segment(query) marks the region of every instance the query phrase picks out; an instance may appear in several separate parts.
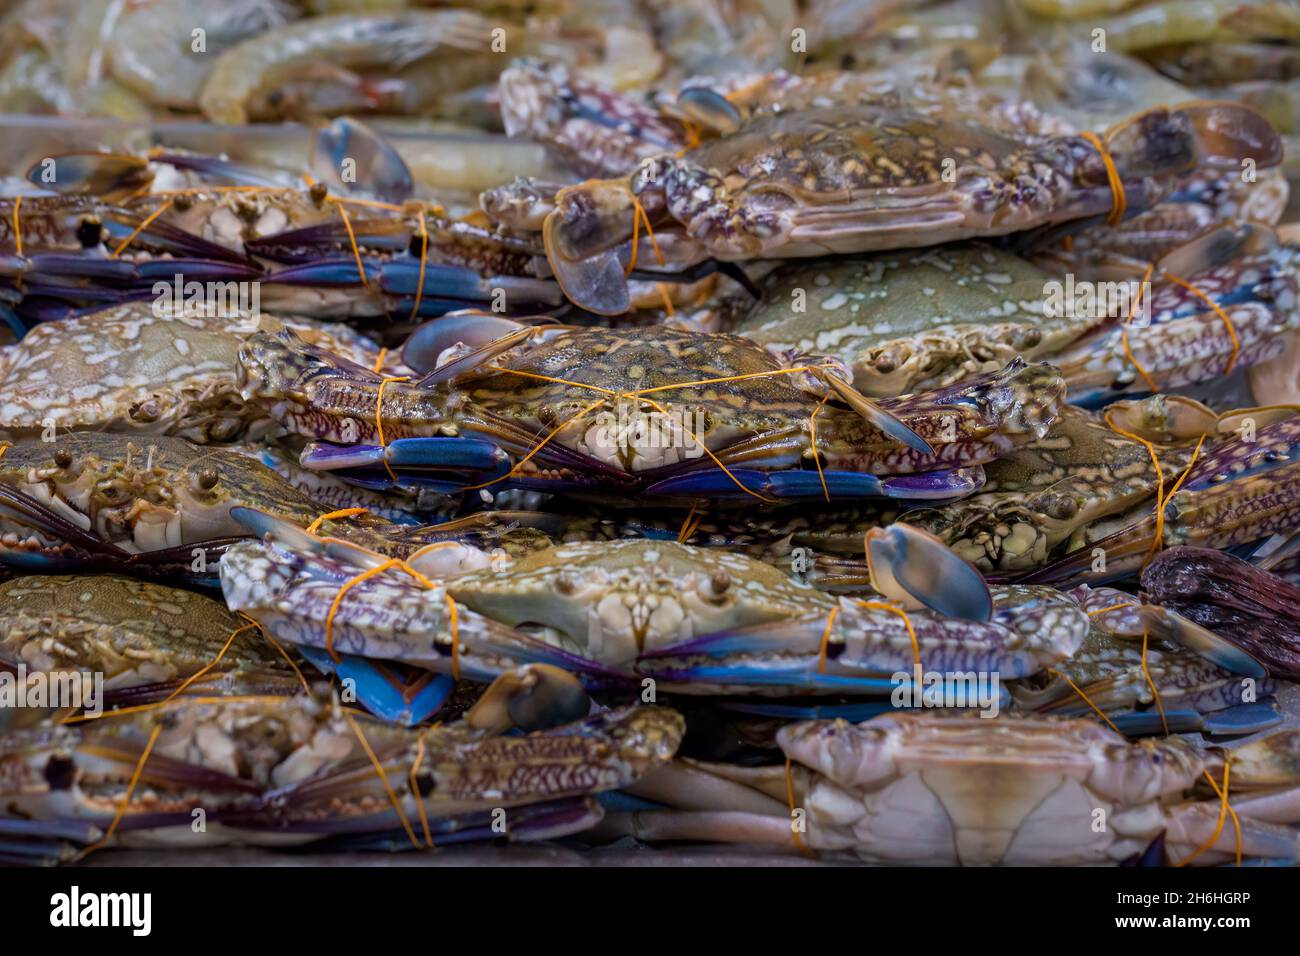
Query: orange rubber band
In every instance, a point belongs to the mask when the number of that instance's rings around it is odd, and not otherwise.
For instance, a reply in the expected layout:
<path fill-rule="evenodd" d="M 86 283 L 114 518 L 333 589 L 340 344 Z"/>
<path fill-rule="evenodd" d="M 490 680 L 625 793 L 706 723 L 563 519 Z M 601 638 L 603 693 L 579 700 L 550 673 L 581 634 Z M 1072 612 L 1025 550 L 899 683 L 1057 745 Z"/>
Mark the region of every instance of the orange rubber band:
<path fill-rule="evenodd" d="M 80 861 L 93 852 L 103 847 L 110 841 L 127 809 L 134 791 L 141 777 L 145 766 L 162 728 L 161 722 L 155 726 L 135 767 L 123 797 L 108 828 L 100 839 L 77 854 L 74 859 Z"/>
<path fill-rule="evenodd" d="M 1166 272 L 1164 276 L 1171 281 L 1193 293 L 1214 311 L 1224 323 L 1233 344 L 1233 350 L 1223 371 L 1224 376 L 1232 371 L 1240 351 L 1240 342 L 1231 319 L 1223 308 L 1215 302 L 1204 292 L 1196 286 L 1177 276 Z"/>
<path fill-rule="evenodd" d="M 253 622 L 235 629 L 231 634 L 215 658 L 180 684 L 170 695 L 160 703 L 164 704 L 180 696 L 189 686 L 197 681 L 205 674 L 214 668 L 223 658 L 239 634 L 255 628 L 260 629 L 260 624 Z"/>
<path fill-rule="evenodd" d="M 22 259 L 23 253 L 22 234 L 20 216 L 20 212 L 23 196 L 19 195 L 15 200 L 13 212 L 13 227 L 16 245 L 16 255 Z"/>
<path fill-rule="evenodd" d="M 332 520 L 356 516 L 369 513 L 367 508 L 355 507 L 330 512 L 322 515 L 317 518 L 305 529 L 308 534 L 316 534 L 323 522 L 327 520 Z"/>
<path fill-rule="evenodd" d="M 1093 146 L 1099 154 L 1105 167 L 1108 183 L 1112 193 L 1112 208 L 1107 218 L 1107 224 L 1113 227 L 1122 222 L 1126 209 L 1126 199 L 1122 181 L 1119 175 L 1112 156 L 1100 136 L 1090 131 L 1082 131 L 1079 135 Z"/>
<path fill-rule="evenodd" d="M 1216 829 L 1209 839 L 1176 865 L 1180 867 L 1186 866 L 1194 859 L 1211 847 L 1218 839 L 1222 832 L 1228 813 L 1231 813 L 1236 831 L 1236 866 L 1241 867 L 1241 833 L 1240 820 L 1228 801 L 1230 774 L 1230 761 L 1225 755 L 1224 766 L 1224 776 L 1222 788 L 1217 784 L 1207 770 L 1203 769 L 1203 773 L 1221 801 L 1220 813 Z"/>
<path fill-rule="evenodd" d="M 1065 681 L 1102 719 L 1113 730 L 1117 733 L 1123 736 L 1117 727 L 1103 711 L 1093 703 L 1083 691 L 1065 674 L 1052 668 L 1046 668 L 1046 673 L 1059 677 Z"/>
<path fill-rule="evenodd" d="M 419 815 L 427 847 L 431 850 L 434 846 L 426 812 L 418 789 L 416 780 L 418 770 L 424 759 L 425 749 L 423 732 L 417 738 L 417 749 L 416 756 L 409 773 L 409 787 Z"/>
<path fill-rule="evenodd" d="M 1150 675 L 1148 667 L 1148 655 L 1149 629 L 1144 626 L 1141 662 L 1141 668 L 1148 685 L 1151 690 L 1160 715 L 1166 738 L 1169 735 L 1169 729 L 1161 698 L 1155 683 Z"/>
<path fill-rule="evenodd" d="M 417 318 L 422 300 L 423 286 L 425 279 L 429 242 L 424 208 L 421 208 L 418 215 L 422 242 L 418 282 L 416 295 L 409 321 L 414 322 Z"/>
<path fill-rule="evenodd" d="M 787 755 L 785 769 L 788 803 L 790 814 L 792 836 L 799 851 L 806 856 L 813 856 L 811 850 L 806 847 L 798 830 L 793 826 L 796 809 L 793 788 L 792 759 Z"/>
<path fill-rule="evenodd" d="M 458 620 L 458 613 L 456 603 L 450 594 L 444 591 L 444 595 L 449 608 L 449 615 L 452 637 L 452 674 L 453 680 L 460 681 L 458 649 L 459 643 Z"/>
<path fill-rule="evenodd" d="M 831 397 L 832 392 L 829 390 L 810 415 L 809 422 L 809 429 L 810 445 L 814 460 L 825 499 L 828 503 L 831 500 L 822 467 L 816 441 L 815 420 L 821 409 Z"/>
<path fill-rule="evenodd" d="M 127 236 L 111 254 L 109 258 L 116 259 L 130 243 L 154 221 L 173 205 L 173 200 L 169 199 L 142 221 L 140 225 Z"/>
<path fill-rule="evenodd" d="M 1128 359 L 1139 373 L 1147 385 L 1150 391 L 1158 393 L 1159 389 L 1153 378 L 1137 359 L 1132 351 L 1128 336 L 1128 329 L 1133 319 L 1147 284 L 1151 278 L 1154 268 L 1153 264 L 1149 264 L 1139 285 L 1138 295 L 1130 307 L 1129 313 L 1122 330 L 1122 342 L 1125 354 Z"/>
<path fill-rule="evenodd" d="M 383 448 L 387 448 L 387 443 L 384 437 L 382 419 L 382 403 L 384 391 L 387 385 L 392 382 L 401 382 L 409 380 L 407 376 L 384 376 L 380 382 L 376 400 L 375 421 L 378 443 Z M 383 463 L 391 479 L 396 481 L 397 477 L 385 457 Z"/>
<path fill-rule="evenodd" d="M 327 201 L 334 203 L 342 218 L 360 275 L 362 287 L 369 288 L 366 272 L 362 260 L 359 248 L 351 222 L 342 201 L 336 197 L 327 197 Z"/>
<path fill-rule="evenodd" d="M 369 759 L 405 831 L 413 846 L 419 848 L 420 844 L 395 792 L 389 782 L 387 775 L 361 729 L 351 714 L 344 710 L 343 714 L 360 742 L 365 753 Z"/>

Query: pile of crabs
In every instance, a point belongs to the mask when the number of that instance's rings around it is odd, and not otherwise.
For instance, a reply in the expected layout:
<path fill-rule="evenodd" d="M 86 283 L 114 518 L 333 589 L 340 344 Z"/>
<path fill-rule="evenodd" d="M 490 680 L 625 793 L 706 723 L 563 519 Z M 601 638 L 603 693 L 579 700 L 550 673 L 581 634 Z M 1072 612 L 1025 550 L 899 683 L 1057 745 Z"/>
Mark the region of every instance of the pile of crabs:
<path fill-rule="evenodd" d="M 164 0 L 146 5 L 22 3 L 0 25 L 0 126 L 26 118 L 27 161 L 0 185 L 0 863 L 70 862 L 105 848 L 253 845 L 288 852 L 418 850 L 474 841 L 560 841 L 585 853 L 646 845 L 734 844 L 831 860 L 927 864 L 1296 863 L 1300 844 L 1300 211 L 1291 200 L 1300 89 L 1300 4 L 1017 0 L 599 3 L 490 16 L 479 10 L 346 11 L 347 4 L 222 3 L 220 14 Z M 213 52 L 142 41 L 206 21 Z"/>

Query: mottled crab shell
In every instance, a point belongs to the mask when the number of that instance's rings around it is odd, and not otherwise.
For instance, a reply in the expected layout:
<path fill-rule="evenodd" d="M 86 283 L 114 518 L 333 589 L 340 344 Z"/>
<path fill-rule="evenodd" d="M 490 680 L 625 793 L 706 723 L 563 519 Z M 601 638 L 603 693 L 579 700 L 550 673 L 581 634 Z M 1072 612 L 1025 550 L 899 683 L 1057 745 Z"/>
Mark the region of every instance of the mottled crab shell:
<path fill-rule="evenodd" d="M 62 434 L 55 443 L 25 438 L 14 443 L 0 459 L 0 484 L 32 499 L 79 526 L 130 550 L 146 551 L 215 538 L 246 535 L 246 528 L 230 517 L 230 509 L 241 504 L 304 524 L 319 516 L 324 509 L 257 460 L 230 449 L 200 447 L 178 438 L 155 436 L 142 439 L 95 431 Z M 23 535 L 31 523 L 16 514 L 4 516 L 0 524 L 7 532 L 15 524 Z M 39 545 L 39 541 L 14 542 L 18 550 Z"/>
<path fill-rule="evenodd" d="M 941 538 L 955 552 L 984 571 L 1028 569 L 1043 565 L 1053 550 L 1100 519 L 1124 513 L 1156 493 L 1157 478 L 1147 446 L 1114 431 L 1097 414 L 1066 405 L 1045 435 L 1014 450 L 985 467 L 987 482 L 982 492 L 968 499 L 911 513 L 909 521 Z M 1166 481 L 1172 482 L 1191 459 L 1191 445 L 1162 449 L 1158 455 Z M 1068 546 L 1080 547 L 1081 540 Z"/>
<path fill-rule="evenodd" d="M 22 341 L 0 351 L 0 432 L 16 437 L 53 426 L 60 431 L 84 429 L 178 435 L 199 442 L 235 440 L 258 421 L 270 425 L 263 410 L 244 401 L 235 384 L 238 351 L 245 337 L 257 330 L 263 317 L 246 312 L 211 314 L 188 308 L 174 314 L 153 308 L 153 303 L 138 302 L 36 326 Z M 283 322 L 305 338 L 361 364 L 372 365 L 378 350 L 368 340 L 342 326 L 289 318 Z"/>
<path fill-rule="evenodd" d="M 556 629 L 588 655 L 613 664 L 625 664 L 645 651 L 698 635 L 784 619 L 819 610 L 828 614 L 835 601 L 768 564 L 721 549 L 699 549 L 671 542 L 636 539 L 566 544 L 526 556 L 501 571 L 484 570 L 461 576 L 448 584 L 448 593 L 471 608 L 509 625 L 540 624 Z"/>
<path fill-rule="evenodd" d="M 1064 140 L 1051 154 L 969 120 L 936 118 L 905 111 L 831 108 L 757 119 L 732 135 L 703 145 L 679 161 L 660 162 L 669 212 L 719 258 L 743 259 L 778 251 L 785 258 L 933 243 L 971 236 L 1001 234 L 1050 220 L 1055 210 L 1069 204 L 1076 177 L 1081 173 L 1104 188 L 1106 180 L 1101 158 L 1082 140 Z M 634 188 L 654 183 L 643 167 Z"/>
<path fill-rule="evenodd" d="M 107 690 L 189 676 L 211 664 L 244 622 L 219 602 L 199 593 L 116 575 L 27 575 L 0 584 L 0 661 L 14 667 L 24 662 L 30 671 L 90 671 L 102 673 Z M 284 659 L 253 631 L 244 630 L 221 655 L 220 670 L 248 666 L 276 669 L 284 668 Z M 293 680 L 292 671 L 283 670 Z"/>
<path fill-rule="evenodd" d="M 1067 345 L 1104 320 L 1048 312 L 1045 306 L 1053 276 L 1017 255 L 982 244 L 972 243 L 914 251 L 891 252 L 864 257 L 795 262 L 782 266 L 764 280 L 762 301 L 731 330 L 767 347 L 832 355 L 853 368 L 855 386 L 868 395 L 888 397 L 944 386 L 978 373 L 999 369 L 1018 355 L 1034 362 Z"/>

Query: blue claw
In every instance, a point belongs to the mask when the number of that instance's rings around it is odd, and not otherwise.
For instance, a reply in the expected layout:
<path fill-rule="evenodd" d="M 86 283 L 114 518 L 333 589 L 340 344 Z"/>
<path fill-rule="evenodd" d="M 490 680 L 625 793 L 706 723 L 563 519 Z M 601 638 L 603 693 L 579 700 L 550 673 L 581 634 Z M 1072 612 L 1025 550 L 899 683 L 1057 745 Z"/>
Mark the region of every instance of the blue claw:
<path fill-rule="evenodd" d="M 1267 671 L 1263 664 L 1248 652 L 1173 610 L 1155 605 L 1143 605 L 1140 609 L 1141 618 L 1150 628 L 1152 633 L 1188 649 L 1214 664 L 1240 676 L 1261 680 L 1267 677 Z"/>
<path fill-rule="evenodd" d="M 656 679 L 672 683 L 759 687 L 785 687 L 798 688 L 807 692 L 839 693 L 875 696 L 888 696 L 898 685 L 892 679 L 884 677 L 857 677 L 849 675 L 830 674 L 817 671 L 817 661 L 813 660 L 796 664 L 755 663 L 751 664 L 714 664 L 646 669 L 642 672 Z"/>
<path fill-rule="evenodd" d="M 979 622 L 991 621 L 993 613 L 992 597 L 985 579 L 975 567 L 957 555 L 935 536 L 902 522 L 897 522 L 886 528 L 872 528 L 865 536 L 866 555 L 872 586 L 887 597 L 910 606 L 925 606 L 939 614 Z"/>
<path fill-rule="evenodd" d="M 385 458 L 392 467 L 471 469 L 495 473 L 508 458 L 502 449 L 494 443 L 482 439 L 455 437 L 438 437 L 434 438 L 408 438 L 395 440 L 388 445 Z"/>
<path fill-rule="evenodd" d="M 1282 717 L 1272 702 L 1260 702 L 1241 704 L 1221 711 L 1213 712 L 1204 716 L 1204 733 L 1216 736 L 1234 736 L 1251 734 L 1278 726 L 1282 721 Z"/>
<path fill-rule="evenodd" d="M 845 499 L 864 498 L 933 501 L 960 498 L 977 491 L 985 482 L 981 468 L 962 468 L 906 475 L 880 477 L 869 473 L 826 470 L 821 473 L 809 470 L 766 471 L 758 469 L 730 469 L 732 477 L 718 468 L 701 468 L 667 477 L 651 485 L 645 494 L 678 497 L 742 498 L 748 495 L 739 485 L 754 493 L 785 499 L 832 497 Z"/>
<path fill-rule="evenodd" d="M 1163 719 L 1157 710 L 1129 712 L 1109 715 L 1111 721 L 1122 734 L 1129 737 L 1164 735 L 1167 723 L 1169 733 L 1199 733 L 1205 729 L 1204 717 L 1195 709 L 1188 710 L 1166 710 Z"/>
<path fill-rule="evenodd" d="M 396 673 L 385 668 L 381 663 L 352 655 L 343 655 L 337 665 L 327 650 L 300 645 L 297 650 L 315 667 L 325 673 L 335 674 L 341 682 L 351 681 L 358 701 L 371 713 L 389 722 L 410 726 L 425 722 L 437 712 L 450 695 L 455 683 L 450 676 L 429 674 L 426 683 L 424 674 L 412 685 L 403 686 Z"/>
<path fill-rule="evenodd" d="M 144 261 L 135 265 L 138 281 L 147 282 L 160 279 L 171 281 L 179 274 L 183 281 L 249 281 L 262 279 L 265 273 L 256 266 L 230 261 L 214 261 L 196 258 L 164 258 Z"/>
<path fill-rule="evenodd" d="M 746 492 L 789 498 L 823 496 L 821 480 L 815 471 L 770 472 L 753 469 L 731 469 L 730 475 L 718 469 L 700 469 L 664 479 L 653 484 L 646 490 L 646 495 L 723 498 L 741 498 L 750 496 Z M 870 474 L 828 471 L 824 473 L 827 490 L 835 497 L 881 497 L 885 495 L 880 478 Z"/>
<path fill-rule="evenodd" d="M 477 484 L 504 476 L 510 469 L 509 457 L 496 444 L 482 439 L 451 437 L 397 439 L 387 446 L 367 445 L 344 446 L 326 442 L 311 442 L 301 453 L 300 464 L 306 469 L 328 471 L 349 482 L 368 488 L 391 488 L 395 482 L 383 466 L 404 470 L 399 484 L 426 487 L 445 493 L 460 492 L 467 484 Z M 445 476 L 420 472 L 448 472 Z"/>

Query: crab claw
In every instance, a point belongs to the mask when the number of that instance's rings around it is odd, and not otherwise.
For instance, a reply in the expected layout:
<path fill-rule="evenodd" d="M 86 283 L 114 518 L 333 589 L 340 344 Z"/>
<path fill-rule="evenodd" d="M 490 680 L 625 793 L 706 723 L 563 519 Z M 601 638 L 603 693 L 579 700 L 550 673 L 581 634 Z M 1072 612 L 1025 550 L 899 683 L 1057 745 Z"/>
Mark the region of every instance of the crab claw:
<path fill-rule="evenodd" d="M 590 181 L 561 191 L 556 197 L 556 206 L 543 223 L 543 239 L 549 264 L 562 290 L 571 301 L 589 311 L 603 315 L 618 315 L 628 311 L 631 304 L 625 267 L 618 254 L 618 247 L 635 232 L 636 201 L 625 180 Z"/>
<path fill-rule="evenodd" d="M 78 151 L 56 155 L 33 166 L 27 173 L 27 179 L 41 188 L 64 194 L 87 194 L 113 201 L 118 201 L 138 194 L 148 189 L 154 179 L 147 160 L 139 157 L 94 151 Z M 53 171 L 55 175 L 49 176 L 47 171 Z"/>
<path fill-rule="evenodd" d="M 700 125 L 723 135 L 735 132 L 745 121 L 745 115 L 723 95 L 710 87 L 696 86 L 681 90 L 676 99 L 676 106 L 690 119 Z"/>
<path fill-rule="evenodd" d="M 902 500 L 947 501 L 973 493 L 983 485 L 983 470 L 975 467 L 881 477 L 869 473 L 825 470 L 820 473 L 806 470 L 776 471 L 731 468 L 728 473 L 715 468 L 700 468 L 665 478 L 646 488 L 647 496 L 730 498 L 750 497 L 752 493 L 782 499 L 815 498 L 865 498 L 880 497 Z"/>
<path fill-rule="evenodd" d="M 402 347 L 401 355 L 403 363 L 414 370 L 427 373 L 419 382 L 424 386 L 436 385 L 478 368 L 512 348 L 527 341 L 536 327 L 481 311 L 464 310 L 424 323 L 411 334 Z M 448 351 L 455 349 L 454 354 L 447 356 Z"/>
<path fill-rule="evenodd" d="M 1262 663 L 1246 651 L 1172 609 L 1149 604 L 1139 607 L 1138 612 L 1153 634 L 1182 646 L 1221 667 L 1241 676 L 1261 680 L 1267 677 L 1267 671 Z"/>
<path fill-rule="evenodd" d="M 408 726 L 414 726 L 425 722 L 437 712 L 447 700 L 455 686 L 454 678 L 446 675 L 433 675 L 424 671 L 416 672 L 412 681 L 403 681 L 393 667 L 355 655 L 342 654 L 337 664 L 326 650 L 299 644 L 297 650 L 306 660 L 323 673 L 336 675 L 344 686 L 354 689 L 357 700 L 372 714 L 388 722 Z"/>
<path fill-rule="evenodd" d="M 957 555 L 935 536 L 905 523 L 897 522 L 887 528 L 873 528 L 865 535 L 865 549 L 872 587 L 883 595 L 912 609 L 926 607 L 940 614 L 978 622 L 990 621 L 993 611 L 992 599 L 987 583 L 975 567 Z"/>
<path fill-rule="evenodd" d="M 920 453 L 929 456 L 935 455 L 933 447 L 900 419 L 863 395 L 848 382 L 822 369 L 814 367 L 812 373 L 856 412 L 886 435 Z"/>
<path fill-rule="evenodd" d="M 312 172 L 336 190 L 355 193 L 360 185 L 362 191 L 382 200 L 400 204 L 414 193 L 414 180 L 406 163 L 392 145 L 369 127 L 351 118 L 341 117 L 314 132 L 309 161 Z M 354 162 L 356 176 L 345 179 L 341 174 L 347 160 Z"/>
<path fill-rule="evenodd" d="M 590 711 L 591 702 L 581 682 L 569 672 L 549 664 L 529 664 L 503 674 L 495 680 L 464 716 L 465 722 L 476 729 L 497 735 L 516 727 L 527 732 L 545 730 L 585 718 Z"/>

